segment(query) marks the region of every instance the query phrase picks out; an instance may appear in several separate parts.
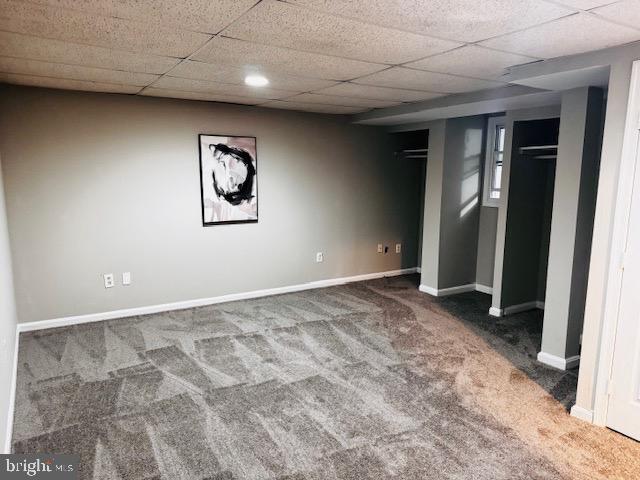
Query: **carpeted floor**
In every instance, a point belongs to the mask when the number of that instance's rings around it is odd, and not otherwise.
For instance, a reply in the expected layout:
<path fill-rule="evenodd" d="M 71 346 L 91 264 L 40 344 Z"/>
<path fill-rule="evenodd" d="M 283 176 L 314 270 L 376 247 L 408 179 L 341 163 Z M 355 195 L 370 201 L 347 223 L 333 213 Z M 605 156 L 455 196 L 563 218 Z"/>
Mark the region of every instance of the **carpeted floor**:
<path fill-rule="evenodd" d="M 417 276 L 407 276 L 173 312 L 26 333 L 20 336 L 19 365 L 13 445 L 15 452 L 81 453 L 83 479 L 277 479 L 281 480 L 454 479 L 640 479 L 640 444 L 615 433 L 579 421 L 567 415 L 575 391 L 576 373 L 556 371 L 538 364 L 534 358 L 540 343 L 541 317 L 537 311 L 497 320 L 486 316 L 490 297 L 476 293 L 436 299 L 417 291 Z"/>

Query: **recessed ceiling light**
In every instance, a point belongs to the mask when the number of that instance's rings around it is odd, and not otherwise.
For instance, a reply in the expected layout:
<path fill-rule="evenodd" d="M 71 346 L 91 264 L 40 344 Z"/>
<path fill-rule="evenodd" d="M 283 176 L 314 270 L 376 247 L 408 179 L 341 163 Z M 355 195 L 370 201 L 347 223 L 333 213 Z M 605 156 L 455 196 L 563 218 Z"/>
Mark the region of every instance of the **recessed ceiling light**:
<path fill-rule="evenodd" d="M 250 74 L 245 77 L 245 84 L 255 87 L 261 87 L 265 86 L 269 84 L 269 80 L 265 77 L 261 75 L 257 74 Z"/>

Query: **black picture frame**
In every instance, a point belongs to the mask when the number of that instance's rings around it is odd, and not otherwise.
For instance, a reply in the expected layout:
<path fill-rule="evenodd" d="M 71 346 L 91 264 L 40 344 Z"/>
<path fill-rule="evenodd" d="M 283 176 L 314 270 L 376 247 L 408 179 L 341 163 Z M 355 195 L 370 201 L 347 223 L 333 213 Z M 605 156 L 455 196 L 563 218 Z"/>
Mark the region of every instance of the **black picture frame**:
<path fill-rule="evenodd" d="M 258 169 L 257 146 L 257 137 L 248 135 L 202 134 L 198 134 L 198 152 L 199 174 L 201 214 L 202 226 L 207 227 L 223 225 L 246 224 L 258 223 L 259 217 L 258 186 Z M 249 139 L 253 141 L 255 155 L 251 155 L 254 163 L 255 175 L 254 183 L 255 189 L 255 218 L 246 219 L 228 220 L 207 221 L 206 217 L 205 194 L 205 184 L 202 147 L 203 141 L 203 137 L 221 137 L 243 139 Z"/>

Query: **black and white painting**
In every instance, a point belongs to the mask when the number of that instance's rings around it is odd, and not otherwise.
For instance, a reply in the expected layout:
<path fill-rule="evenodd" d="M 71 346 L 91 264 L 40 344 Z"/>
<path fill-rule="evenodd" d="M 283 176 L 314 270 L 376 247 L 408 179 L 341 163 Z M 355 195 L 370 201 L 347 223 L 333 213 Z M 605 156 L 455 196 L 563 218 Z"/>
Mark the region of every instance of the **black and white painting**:
<path fill-rule="evenodd" d="M 256 137 L 222 136 L 200 134 L 199 139 L 203 226 L 233 223 L 258 222 L 257 182 L 257 162 Z"/>

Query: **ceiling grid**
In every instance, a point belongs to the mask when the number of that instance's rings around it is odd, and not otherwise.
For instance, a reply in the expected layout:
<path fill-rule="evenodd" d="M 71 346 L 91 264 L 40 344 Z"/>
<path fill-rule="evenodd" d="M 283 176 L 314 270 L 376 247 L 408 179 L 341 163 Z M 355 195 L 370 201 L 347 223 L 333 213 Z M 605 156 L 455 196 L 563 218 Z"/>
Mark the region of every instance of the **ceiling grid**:
<path fill-rule="evenodd" d="M 223 102 L 326 113 L 351 114 L 458 94 L 505 87 L 504 75 L 511 66 L 640 41 L 640 0 L 354 0 L 347 2 L 340 0 L 160 0 L 152 3 L 135 0 L 0 0 L 0 82 L 56 88 Z M 271 80 L 266 88 L 247 87 L 243 78 L 250 73 L 260 73 Z"/>

